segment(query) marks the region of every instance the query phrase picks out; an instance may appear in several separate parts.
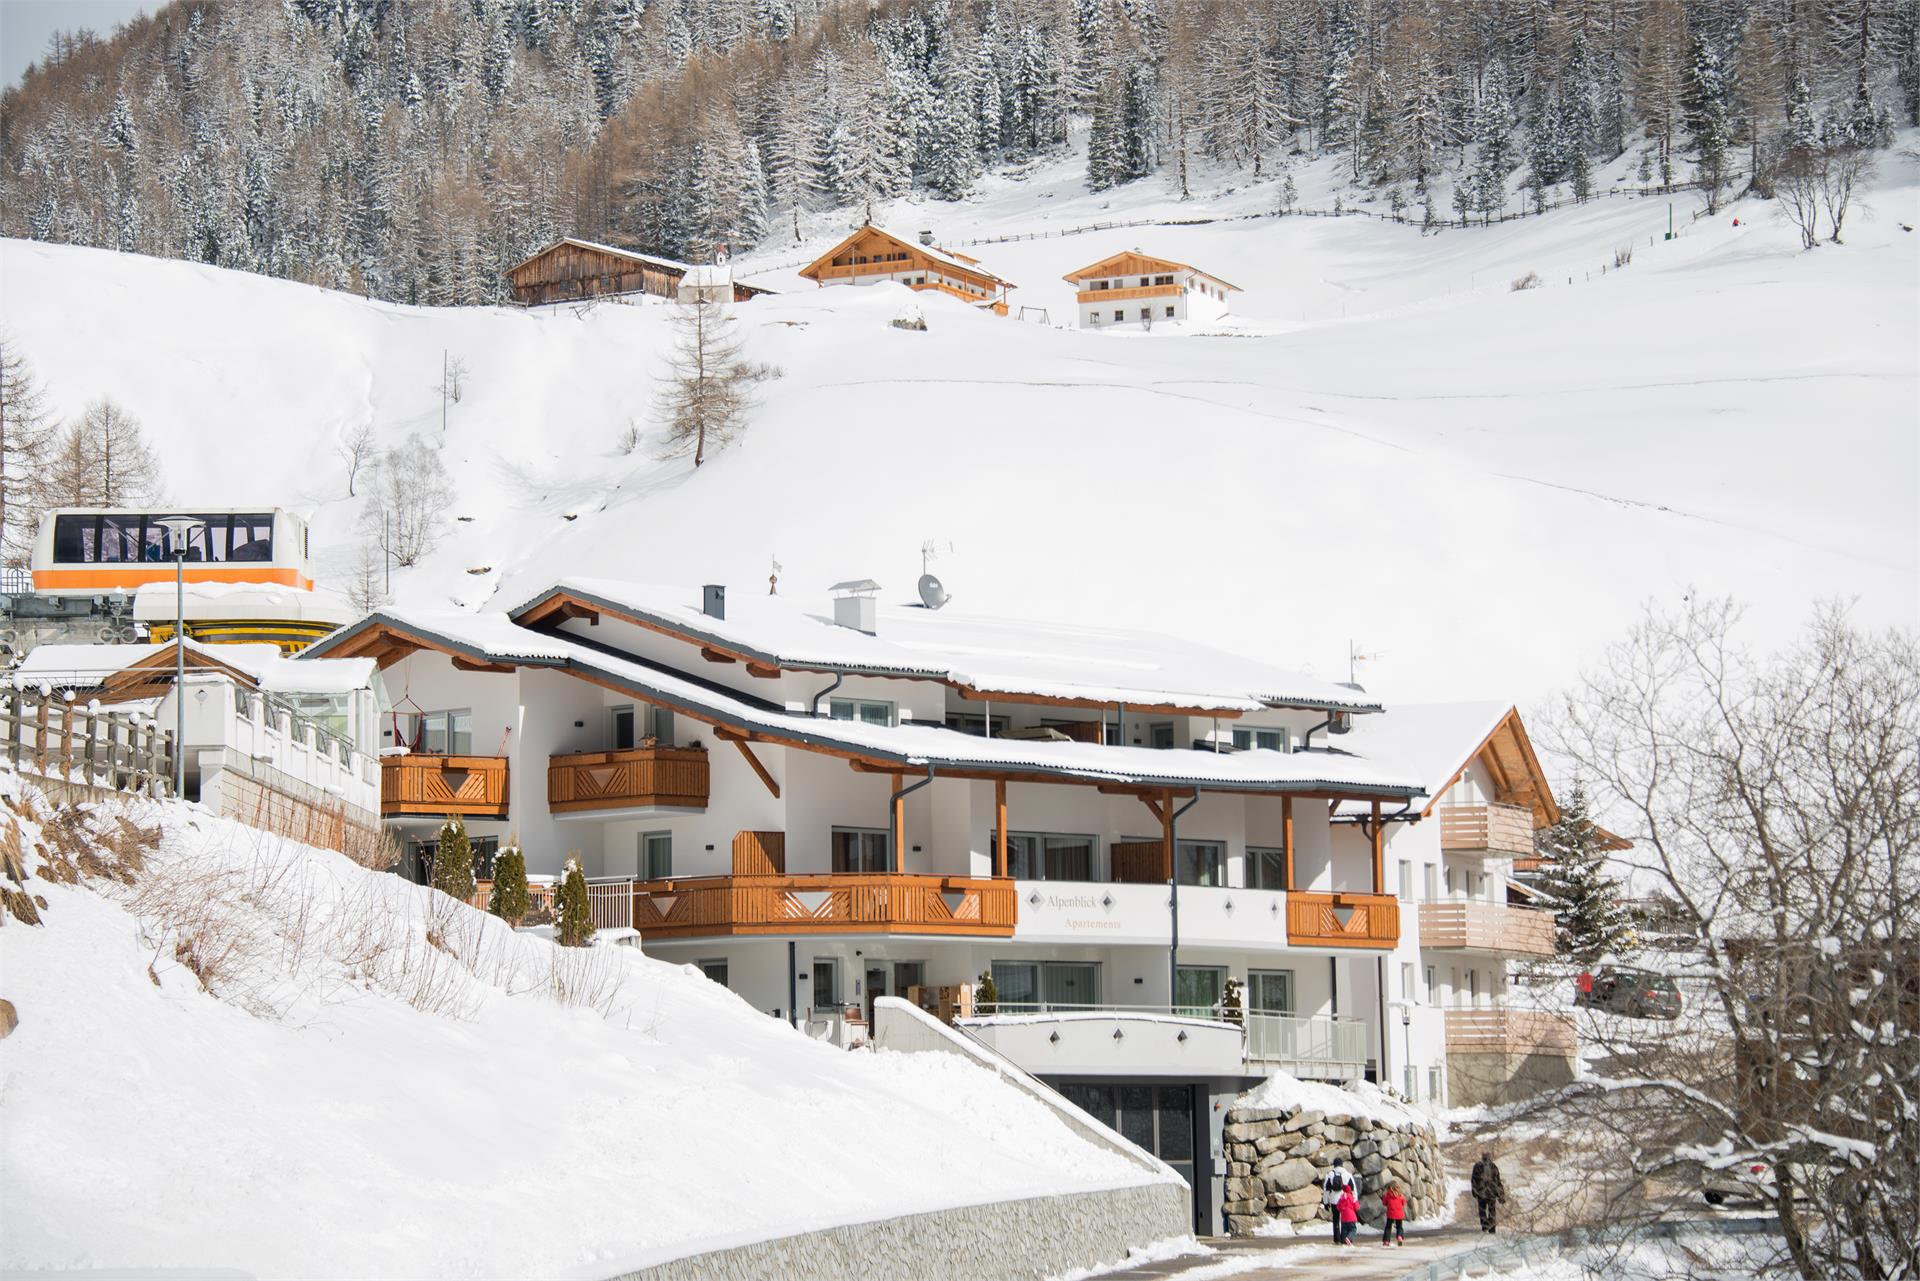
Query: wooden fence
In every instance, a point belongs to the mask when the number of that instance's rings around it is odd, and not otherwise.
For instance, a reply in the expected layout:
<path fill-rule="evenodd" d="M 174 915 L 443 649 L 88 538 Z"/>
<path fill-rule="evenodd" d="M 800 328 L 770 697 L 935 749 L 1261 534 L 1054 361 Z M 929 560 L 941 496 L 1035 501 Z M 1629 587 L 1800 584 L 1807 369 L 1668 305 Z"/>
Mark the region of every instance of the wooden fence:
<path fill-rule="evenodd" d="M 130 793 L 169 794 L 174 770 L 172 735 L 149 718 L 123 710 L 104 710 L 57 695 L 32 691 L 0 690 L 0 751 L 16 771 L 61 784 Z"/>

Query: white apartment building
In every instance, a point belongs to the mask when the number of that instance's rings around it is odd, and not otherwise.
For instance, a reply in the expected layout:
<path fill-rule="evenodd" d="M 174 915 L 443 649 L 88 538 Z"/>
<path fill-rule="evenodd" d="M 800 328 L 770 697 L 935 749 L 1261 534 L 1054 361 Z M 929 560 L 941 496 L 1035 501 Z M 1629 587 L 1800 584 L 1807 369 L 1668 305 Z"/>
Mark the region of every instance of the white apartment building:
<path fill-rule="evenodd" d="M 1154 325 L 1188 320 L 1215 321 L 1229 313 L 1229 294 L 1239 292 L 1238 287 L 1190 265 L 1145 254 L 1137 249 L 1115 254 L 1065 275 L 1064 279 L 1075 286 L 1078 323 L 1082 329 L 1151 329 Z"/>
<path fill-rule="evenodd" d="M 554 874 L 576 852 L 589 872 L 597 924 L 637 928 L 647 953 L 694 965 L 767 1013 L 842 1045 L 862 1040 L 878 996 L 917 995 L 928 1004 L 990 974 L 998 1003 L 958 1017 L 959 1026 L 1170 1161 L 1195 1187 L 1196 1228 L 1214 1230 L 1221 1198 L 1220 1102 L 1278 1068 L 1327 1079 L 1411 1079 L 1422 1102 L 1444 1099 L 1444 1020 L 1426 1015 L 1383 1039 L 1381 976 L 1420 956 L 1417 905 L 1392 877 L 1401 857 L 1443 866 L 1439 850 L 1416 851 L 1408 818 L 1430 802 L 1422 772 L 1361 749 L 1359 726 L 1391 718 L 1364 692 L 1161 635 L 878 607 L 868 583 L 813 611 L 785 598 L 568 578 L 505 614 L 383 610 L 313 646 L 308 654 L 376 660 L 385 697 L 382 814 L 409 839 L 413 874 L 424 877 L 444 815 L 464 814 L 484 872 L 496 843 L 516 834 L 533 874 Z"/>

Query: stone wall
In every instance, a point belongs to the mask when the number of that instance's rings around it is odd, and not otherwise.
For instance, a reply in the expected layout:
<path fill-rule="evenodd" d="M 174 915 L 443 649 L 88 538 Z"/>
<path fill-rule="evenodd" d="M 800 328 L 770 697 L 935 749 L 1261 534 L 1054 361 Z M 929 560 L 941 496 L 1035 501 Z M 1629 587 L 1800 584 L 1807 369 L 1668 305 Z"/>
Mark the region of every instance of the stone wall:
<path fill-rule="evenodd" d="M 1132 1187 L 987 1203 L 839 1227 L 719 1250 L 618 1273 L 615 1281 L 759 1281 L 775 1277 L 800 1281 L 1026 1281 L 1116 1265 L 1143 1244 L 1191 1232 L 1190 1194 L 1182 1183 L 1158 1182 Z"/>
<path fill-rule="evenodd" d="M 1364 1115 L 1333 1113 L 1307 1108 L 1266 1109 L 1236 1108 L 1228 1112 L 1224 1129 L 1227 1169 L 1224 1214 L 1229 1233 L 1244 1236 L 1269 1217 L 1286 1217 L 1297 1225 L 1326 1215 L 1321 1207 L 1322 1183 L 1336 1156 L 1359 1178 L 1362 1221 L 1377 1225 L 1383 1217 L 1378 1193 L 1390 1182 L 1396 1182 L 1408 1199 L 1408 1219 L 1434 1217 L 1446 1208 L 1445 1178 L 1441 1155 L 1431 1129 L 1419 1123 L 1378 1120 Z"/>

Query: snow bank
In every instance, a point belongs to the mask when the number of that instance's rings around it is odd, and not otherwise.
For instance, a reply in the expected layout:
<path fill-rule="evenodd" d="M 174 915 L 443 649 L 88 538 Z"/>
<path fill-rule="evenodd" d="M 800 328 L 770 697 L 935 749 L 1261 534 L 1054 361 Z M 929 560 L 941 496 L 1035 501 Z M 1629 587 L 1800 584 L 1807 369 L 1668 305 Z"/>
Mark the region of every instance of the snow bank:
<path fill-rule="evenodd" d="M 1232 1106 L 1237 1109 L 1260 1110 L 1313 1110 L 1335 1115 L 1361 1116 L 1397 1125 L 1412 1124 L 1431 1130 L 1434 1122 L 1430 1116 L 1397 1100 L 1371 1082 L 1361 1081 L 1345 1087 L 1329 1083 L 1302 1080 L 1283 1071 L 1276 1072 L 1261 1084 L 1239 1096 Z"/>
<path fill-rule="evenodd" d="M 43 926 L 0 928 L 0 969 L 21 1025 L 0 1047 L 0 1185 L 8 1189 L 0 1268 L 231 1267 L 266 1277 L 329 1275 L 420 1277 L 603 1275 L 707 1248 L 904 1214 L 1032 1196 L 1142 1185 L 1150 1173 L 1077 1137 L 1049 1110 L 968 1063 L 943 1055 L 851 1054 L 810 1041 L 697 974 L 623 947 L 560 950 L 436 893 L 174 803 L 90 810 L 86 830 L 57 829 L 95 858 L 127 820 L 156 828 L 156 846 L 126 884 L 102 873 L 59 884 L 76 857 L 44 852 L 57 830 L 0 808 L 0 829 L 19 824 Z M 24 807 L 18 777 L 0 773 L 0 794 Z"/>

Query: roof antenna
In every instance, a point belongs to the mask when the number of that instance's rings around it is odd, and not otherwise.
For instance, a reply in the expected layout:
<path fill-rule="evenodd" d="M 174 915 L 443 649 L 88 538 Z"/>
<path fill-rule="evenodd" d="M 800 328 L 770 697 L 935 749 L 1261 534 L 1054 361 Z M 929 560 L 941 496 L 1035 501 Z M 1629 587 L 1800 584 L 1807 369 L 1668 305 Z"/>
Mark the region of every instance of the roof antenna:
<path fill-rule="evenodd" d="M 1350 637 L 1349 642 L 1349 678 L 1347 684 L 1355 689 L 1360 688 L 1357 682 L 1357 664 L 1372 661 L 1385 657 L 1385 652 L 1366 653 L 1362 652 L 1356 641 Z"/>
<path fill-rule="evenodd" d="M 950 596 L 938 578 L 930 572 L 930 563 L 943 551 L 951 552 L 954 545 L 950 542 L 942 544 L 932 539 L 923 540 L 922 548 L 923 572 L 918 581 L 918 591 L 923 607 L 937 611 L 950 601 Z"/>
<path fill-rule="evenodd" d="M 776 557 L 770 557 L 769 596 L 777 595 L 778 576 L 783 567 Z"/>

